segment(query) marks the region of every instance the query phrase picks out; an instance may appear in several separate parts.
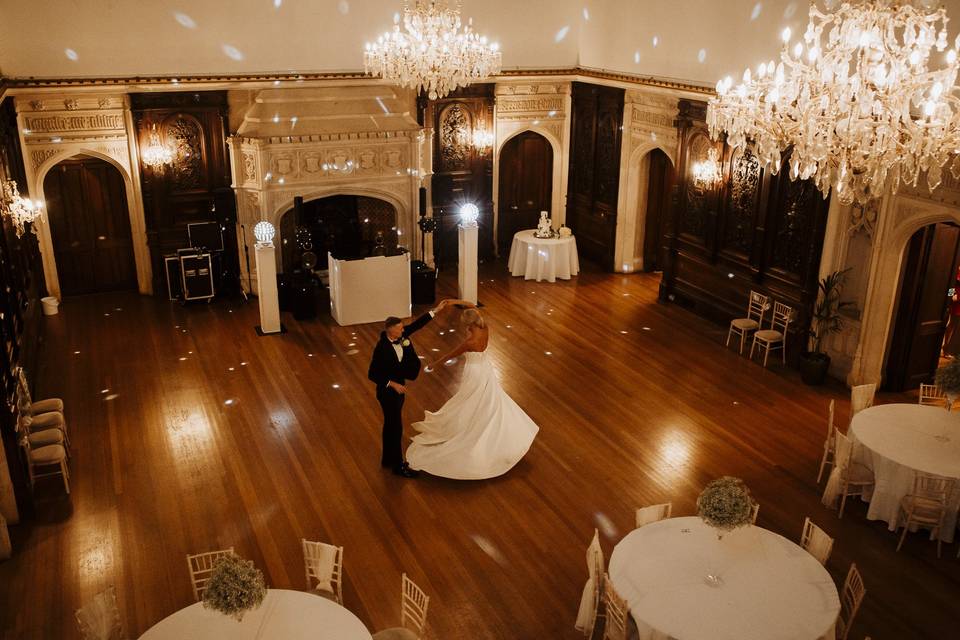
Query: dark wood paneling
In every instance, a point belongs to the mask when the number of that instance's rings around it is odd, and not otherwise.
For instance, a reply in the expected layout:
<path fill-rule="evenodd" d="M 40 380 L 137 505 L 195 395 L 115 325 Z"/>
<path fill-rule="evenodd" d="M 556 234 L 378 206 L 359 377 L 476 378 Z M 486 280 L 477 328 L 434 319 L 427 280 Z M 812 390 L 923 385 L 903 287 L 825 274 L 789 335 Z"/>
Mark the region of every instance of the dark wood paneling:
<path fill-rule="evenodd" d="M 723 324 L 744 311 L 750 290 L 759 290 L 794 308 L 796 315 L 788 337 L 788 359 L 806 347 L 805 338 L 809 312 L 816 299 L 818 271 L 829 204 L 810 181 L 790 181 L 786 167 L 775 176 L 764 170 L 751 149 L 733 151 L 723 143 L 710 141 L 705 121 L 706 103 L 683 100 L 679 102 L 677 172 L 662 248 L 664 275 L 661 285 L 661 299 L 677 301 Z M 723 181 L 710 189 L 696 186 L 692 178 L 692 165 L 706 158 L 710 147 L 720 151 Z"/>
<path fill-rule="evenodd" d="M 473 146 L 473 132 L 479 128 L 493 132 L 494 85 L 481 83 L 462 88 L 439 100 L 425 101 L 424 106 L 424 121 L 434 129 L 433 146 L 433 175 L 431 187 L 433 214 L 438 220 L 438 228 L 434 238 L 435 257 L 442 264 L 456 264 L 458 260 L 458 240 L 457 229 L 460 207 L 467 202 L 475 203 L 479 209 L 479 256 L 482 261 L 494 256 L 492 185 L 492 153 L 490 148 L 479 150 Z"/>
<path fill-rule="evenodd" d="M 567 200 L 566 223 L 576 235 L 580 255 L 601 265 L 606 269 L 613 269 L 616 230 L 624 95 L 624 89 L 574 82 L 572 89 L 572 132 Z"/>
<path fill-rule="evenodd" d="M 153 267 L 154 291 L 159 295 L 166 292 L 162 256 L 188 246 L 187 224 L 197 222 L 217 221 L 222 223 L 225 249 L 222 266 L 233 275 L 237 273 L 236 215 L 234 197 L 224 197 L 230 190 L 231 181 L 226 138 L 227 99 L 225 91 L 131 94 L 131 106 L 141 148 L 148 144 L 150 131 L 156 125 L 162 142 L 174 150 L 173 165 L 157 170 L 147 167 L 141 167 L 147 235 Z M 221 282 L 220 288 L 231 286 L 234 282 Z"/>
<path fill-rule="evenodd" d="M 552 196 L 553 152 L 549 142 L 545 137 L 534 132 L 527 131 L 516 136 L 508 141 L 501 151 L 499 166 L 498 228 L 498 244 L 500 253 L 506 255 L 510 249 L 513 235 L 519 230 L 536 228 L 541 210 L 550 212 Z"/>
<path fill-rule="evenodd" d="M 674 171 L 669 157 L 662 151 L 655 148 L 649 155 L 649 167 L 647 193 L 647 202 L 643 251 L 645 271 L 662 270 L 664 261 L 662 254 L 663 235 Z"/>

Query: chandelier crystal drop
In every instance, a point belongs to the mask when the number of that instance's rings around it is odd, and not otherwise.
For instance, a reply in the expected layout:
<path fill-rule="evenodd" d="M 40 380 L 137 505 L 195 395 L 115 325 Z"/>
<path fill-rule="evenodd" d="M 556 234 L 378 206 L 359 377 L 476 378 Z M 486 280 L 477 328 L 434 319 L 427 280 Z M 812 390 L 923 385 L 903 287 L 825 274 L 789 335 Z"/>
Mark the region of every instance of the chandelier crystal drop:
<path fill-rule="evenodd" d="M 483 80 L 500 71 L 502 59 L 498 44 L 492 43 L 472 30 L 472 19 L 465 27 L 461 23 L 461 1 L 457 0 L 453 9 L 446 0 L 415 0 L 412 6 L 409 1 L 404 1 L 402 19 L 396 16 L 393 30 L 384 34 L 374 43 L 367 43 L 364 57 L 365 73 L 379 76 L 401 86 L 426 92 L 430 99 L 437 99 L 462 86 Z"/>
<path fill-rule="evenodd" d="M 154 169 L 157 169 L 165 165 L 173 163 L 173 154 L 171 149 L 161 144 L 159 135 L 156 124 L 153 124 L 149 137 L 149 144 L 141 151 L 141 159 L 144 164 Z"/>
<path fill-rule="evenodd" d="M 736 87 L 729 76 L 717 84 L 717 96 L 709 101 L 707 120 L 711 137 L 717 139 L 724 132 L 731 147 L 744 147 L 751 140 L 762 163 L 774 173 L 780 169 L 782 154 L 789 151 L 790 179 L 812 179 L 825 198 L 832 187 L 841 204 L 864 203 L 888 193 L 896 193 L 901 183 L 916 186 L 921 173 L 926 171 L 928 188 L 932 191 L 941 183 L 943 169 L 949 161 L 954 178 L 960 178 L 960 103 L 957 85 L 959 36 L 948 51 L 945 8 L 930 8 L 930 0 L 898 3 L 887 0 L 868 0 L 843 4 L 825 14 L 811 2 L 808 25 L 800 41 L 792 42 L 790 28 L 782 32 L 783 48 L 777 65 L 771 60 L 745 72 Z"/>
<path fill-rule="evenodd" d="M 14 226 L 17 238 L 22 237 L 27 224 L 39 222 L 43 216 L 41 201 L 24 198 L 20 195 L 15 181 L 8 180 L 2 182 L 2 199 L 0 199 L 0 213 L 9 218 Z M 37 226 L 32 226 L 33 234 L 37 234 Z"/>

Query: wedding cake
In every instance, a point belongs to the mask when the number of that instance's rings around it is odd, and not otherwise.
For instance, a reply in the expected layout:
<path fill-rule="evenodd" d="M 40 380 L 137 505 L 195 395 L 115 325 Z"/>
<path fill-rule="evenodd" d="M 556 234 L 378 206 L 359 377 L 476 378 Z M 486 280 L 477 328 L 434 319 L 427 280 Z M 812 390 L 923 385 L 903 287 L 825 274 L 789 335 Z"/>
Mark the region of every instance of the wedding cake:
<path fill-rule="evenodd" d="M 537 229 L 534 234 L 536 238 L 551 238 L 555 236 L 552 226 L 552 221 L 548 216 L 548 211 L 541 211 Z"/>

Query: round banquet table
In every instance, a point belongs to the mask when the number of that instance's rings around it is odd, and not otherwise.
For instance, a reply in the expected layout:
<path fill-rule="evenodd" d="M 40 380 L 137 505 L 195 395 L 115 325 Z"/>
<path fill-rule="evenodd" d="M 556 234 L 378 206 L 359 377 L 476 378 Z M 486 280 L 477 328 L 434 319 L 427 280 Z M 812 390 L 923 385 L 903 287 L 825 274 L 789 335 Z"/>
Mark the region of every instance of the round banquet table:
<path fill-rule="evenodd" d="M 632 531 L 615 548 L 610 558 L 609 575 L 614 587 L 627 602 L 642 640 L 810 640 L 834 638 L 834 625 L 840 609 L 839 595 L 830 575 L 819 562 L 799 546 L 777 534 L 755 526 L 749 526 L 726 533 L 721 541 L 717 539 L 716 531 L 696 517 L 682 517 L 659 521 Z M 718 587 L 708 586 L 703 579 L 709 573 L 719 575 L 724 583 Z"/>
<path fill-rule="evenodd" d="M 203 607 L 202 603 L 196 603 L 169 616 L 152 627 L 141 636 L 140 640 L 252 640 L 256 639 L 311 640 L 372 640 L 371 634 L 354 614 L 336 603 L 314 594 L 289 590 L 270 589 L 260 607 L 247 612 L 239 623 L 235 618 Z"/>
<path fill-rule="evenodd" d="M 849 431 L 854 447 L 854 459 L 872 469 L 875 476 L 875 485 L 871 494 L 864 497 L 870 501 L 867 519 L 887 521 L 890 530 L 895 530 L 899 505 L 903 497 L 912 491 L 916 471 L 960 480 L 960 415 L 956 412 L 948 412 L 942 407 L 913 404 L 882 404 L 858 412 L 852 420 Z M 960 505 L 960 482 L 955 482 L 949 499 L 946 520 L 939 533 L 940 540 L 952 543 Z"/>
<path fill-rule="evenodd" d="M 508 264 L 508 268 L 512 276 L 522 276 L 526 280 L 546 281 L 553 282 L 557 279 L 569 279 L 579 273 L 579 260 L 574 236 L 541 239 L 534 236 L 535 230 L 524 230 L 516 233 L 513 238 Z"/>

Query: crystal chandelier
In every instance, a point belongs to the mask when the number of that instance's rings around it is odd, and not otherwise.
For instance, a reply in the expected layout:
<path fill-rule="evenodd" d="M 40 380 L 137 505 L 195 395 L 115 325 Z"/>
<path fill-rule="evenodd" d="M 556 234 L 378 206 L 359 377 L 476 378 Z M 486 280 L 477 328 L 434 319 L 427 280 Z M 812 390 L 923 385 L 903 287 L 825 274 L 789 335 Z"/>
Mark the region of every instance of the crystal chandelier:
<path fill-rule="evenodd" d="M 415 0 L 413 7 L 404 0 L 402 21 L 396 16 L 393 30 L 380 36 L 375 44 L 367 43 L 364 57 L 365 73 L 380 76 L 401 86 L 426 92 L 430 99 L 440 98 L 459 87 L 482 80 L 500 71 L 502 57 L 497 43 L 488 43 L 487 38 L 476 34 L 471 28 L 472 20 L 462 27 L 460 15 L 462 2 L 458 0 L 452 10 L 446 0 Z"/>
<path fill-rule="evenodd" d="M 38 200 L 34 201 L 20 196 L 15 180 L 2 181 L 2 199 L 0 199 L 0 213 L 9 218 L 15 228 L 16 235 L 19 239 L 25 231 L 25 224 L 34 223 L 42 219 L 42 203 Z M 37 235 L 36 226 L 32 226 L 32 232 Z"/>
<path fill-rule="evenodd" d="M 156 124 L 153 124 L 149 137 L 149 144 L 141 151 L 141 159 L 144 164 L 154 169 L 156 169 L 173 162 L 173 153 L 169 148 L 161 144 Z"/>
<path fill-rule="evenodd" d="M 722 179 L 718 151 L 712 147 L 708 150 L 706 159 L 696 162 L 692 167 L 692 172 L 695 186 L 700 189 L 706 190 L 715 187 Z"/>
<path fill-rule="evenodd" d="M 960 37 L 942 58 L 931 54 L 947 49 L 946 10 L 928 8 L 929 2 L 895 4 L 887 0 L 868 0 L 852 4 L 844 2 L 837 9 L 824 14 L 811 2 L 808 25 L 801 42 L 792 43 L 789 28 L 782 33 L 783 47 L 778 65 L 771 61 L 743 73 L 743 81 L 735 87 L 729 77 L 717 83 L 717 97 L 710 99 L 707 116 L 710 133 L 715 140 L 724 132 L 731 147 L 743 147 L 751 140 L 762 163 L 775 174 L 781 166 L 781 153 L 789 150 L 790 179 L 812 179 L 825 197 L 832 187 L 841 204 L 863 203 L 896 191 L 902 182 L 916 187 L 920 172 L 926 172 L 930 191 L 940 185 L 943 167 L 952 159 L 951 172 L 960 179 L 960 107 L 956 86 Z"/>

